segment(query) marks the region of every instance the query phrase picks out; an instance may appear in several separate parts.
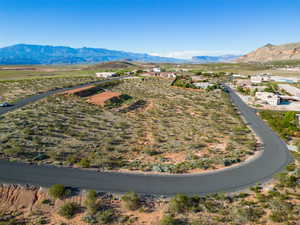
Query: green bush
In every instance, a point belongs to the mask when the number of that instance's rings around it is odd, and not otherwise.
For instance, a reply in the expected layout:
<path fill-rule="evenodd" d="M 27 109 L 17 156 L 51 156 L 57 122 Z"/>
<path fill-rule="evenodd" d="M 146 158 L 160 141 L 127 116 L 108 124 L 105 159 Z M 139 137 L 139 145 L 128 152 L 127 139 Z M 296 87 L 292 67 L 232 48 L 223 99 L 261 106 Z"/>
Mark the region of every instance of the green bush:
<path fill-rule="evenodd" d="M 186 195 L 178 194 L 172 198 L 169 203 L 169 210 L 174 213 L 181 213 L 187 211 L 189 207 L 189 199 Z"/>
<path fill-rule="evenodd" d="M 49 190 L 49 195 L 55 199 L 60 199 L 66 196 L 67 194 L 67 190 L 64 185 L 58 184 L 54 184 L 56 185 L 52 185 Z"/>
<path fill-rule="evenodd" d="M 90 166 L 90 160 L 86 158 L 82 158 L 78 163 L 78 167 L 79 166 L 83 168 L 89 168 Z"/>
<path fill-rule="evenodd" d="M 78 206 L 74 203 L 66 203 L 62 206 L 61 206 L 58 212 L 59 215 L 65 218 L 69 219 L 73 217 L 78 209 Z"/>
<path fill-rule="evenodd" d="M 170 215 L 165 215 L 160 222 L 160 225 L 177 225 L 179 224 L 178 220 L 175 219 L 175 218 Z"/>
<path fill-rule="evenodd" d="M 250 206 L 245 208 L 241 208 L 238 210 L 238 214 L 241 218 L 242 217 L 248 221 L 255 222 L 262 217 L 265 213 L 263 209 L 257 208 L 252 207 L 254 206 Z"/>
<path fill-rule="evenodd" d="M 134 192 L 128 192 L 122 196 L 122 200 L 124 203 L 126 208 L 128 208 L 130 210 L 135 210 L 139 208 L 140 206 L 140 199 L 138 195 Z"/>
<path fill-rule="evenodd" d="M 284 222 L 288 220 L 288 214 L 284 211 L 276 210 L 278 211 L 273 211 L 270 216 L 270 218 L 273 222 L 280 223 Z"/>
<path fill-rule="evenodd" d="M 97 200 L 97 192 L 94 190 L 89 190 L 86 195 L 86 199 L 84 203 L 85 206 L 89 212 L 89 213 L 94 214 L 97 212 L 99 205 L 98 207 Z"/>
<path fill-rule="evenodd" d="M 111 209 L 107 209 L 107 210 L 99 212 L 96 215 L 96 219 L 99 223 L 103 224 L 107 224 L 112 222 L 114 218 L 114 211 Z"/>

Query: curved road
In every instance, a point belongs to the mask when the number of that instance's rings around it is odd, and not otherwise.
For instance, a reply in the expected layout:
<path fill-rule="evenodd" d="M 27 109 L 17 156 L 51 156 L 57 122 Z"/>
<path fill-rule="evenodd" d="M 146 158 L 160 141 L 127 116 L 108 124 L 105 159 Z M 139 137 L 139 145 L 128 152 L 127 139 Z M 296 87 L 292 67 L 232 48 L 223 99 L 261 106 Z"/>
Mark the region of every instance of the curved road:
<path fill-rule="evenodd" d="M 133 191 L 144 194 L 168 195 L 173 195 L 177 193 L 191 194 L 205 194 L 219 192 L 228 192 L 237 191 L 246 188 L 259 182 L 264 182 L 270 179 L 276 173 L 283 169 L 289 162 L 291 158 L 285 143 L 259 118 L 255 114 L 254 110 L 249 107 L 229 88 L 230 96 L 232 100 L 253 130 L 260 136 L 264 144 L 264 150 L 255 158 L 237 166 L 218 171 L 214 171 L 206 173 L 200 174 L 166 175 L 142 174 L 110 172 L 100 172 L 68 168 L 63 168 L 51 166 L 43 166 L 31 165 L 20 163 L 12 163 L 5 161 L 0 161 L 0 182 L 5 183 L 15 183 L 39 185 L 47 187 L 57 183 L 78 188 L 91 189 L 95 189 L 99 191 L 121 193 L 129 191 Z M 0 109 L 0 115 L 1 115 L 48 96 L 62 91 L 85 86 L 91 83 L 69 88 L 56 90 L 30 97 L 20 101 L 15 106 L 8 108 Z M 96 82 L 101 83 L 106 81 Z"/>

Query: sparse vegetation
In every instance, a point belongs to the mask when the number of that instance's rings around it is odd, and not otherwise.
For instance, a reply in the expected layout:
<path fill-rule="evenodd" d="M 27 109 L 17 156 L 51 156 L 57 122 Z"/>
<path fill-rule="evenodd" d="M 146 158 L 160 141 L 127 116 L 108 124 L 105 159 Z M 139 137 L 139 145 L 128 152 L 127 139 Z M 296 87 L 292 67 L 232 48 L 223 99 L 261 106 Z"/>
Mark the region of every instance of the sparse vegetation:
<path fill-rule="evenodd" d="M 55 95 L 5 115 L 3 120 L 0 120 L 0 157 L 13 160 L 18 159 L 31 162 L 47 163 L 87 168 L 87 167 L 98 168 L 107 170 L 116 169 L 121 169 L 176 173 L 183 173 L 195 170 L 199 171 L 216 169 L 228 164 L 232 165 L 243 161 L 255 152 L 255 140 L 252 134 L 239 117 L 226 94 L 220 90 L 214 90 L 209 92 L 170 87 L 171 81 L 152 78 L 146 78 L 125 81 L 109 87 L 112 91 L 121 93 L 132 97 L 120 105 L 113 107 L 101 107 L 93 105 L 87 103 L 84 97 Z M 133 106 L 136 102 L 140 107 Z"/>

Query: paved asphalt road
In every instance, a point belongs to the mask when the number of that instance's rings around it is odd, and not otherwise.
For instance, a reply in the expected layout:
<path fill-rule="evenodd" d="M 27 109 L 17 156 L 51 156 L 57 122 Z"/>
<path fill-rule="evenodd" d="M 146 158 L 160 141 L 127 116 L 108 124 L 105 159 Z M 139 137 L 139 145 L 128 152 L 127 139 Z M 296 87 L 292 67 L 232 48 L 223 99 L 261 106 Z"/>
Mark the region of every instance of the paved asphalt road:
<path fill-rule="evenodd" d="M 12 163 L 5 161 L 0 161 L 0 182 L 5 183 L 15 183 L 41 185 L 47 187 L 57 183 L 69 186 L 88 189 L 95 189 L 99 191 L 121 193 L 129 191 L 134 191 L 145 194 L 169 195 L 173 195 L 177 193 L 194 194 L 205 194 L 219 192 L 230 192 L 240 190 L 246 188 L 259 182 L 263 182 L 268 180 L 276 173 L 283 169 L 291 159 L 291 157 L 285 144 L 263 121 L 256 116 L 253 109 L 250 108 L 229 88 L 231 98 L 234 103 L 239 109 L 241 113 L 252 128 L 262 139 L 264 143 L 264 150 L 255 158 L 237 166 L 218 171 L 200 174 L 180 175 L 158 175 L 132 174 L 112 172 L 100 172 L 68 168 L 62 168 L 50 166 L 43 166 L 29 165 L 21 163 Z M 10 111 L 63 90 L 57 90 L 24 99 L 11 108 L 1 109 L 0 115 Z"/>

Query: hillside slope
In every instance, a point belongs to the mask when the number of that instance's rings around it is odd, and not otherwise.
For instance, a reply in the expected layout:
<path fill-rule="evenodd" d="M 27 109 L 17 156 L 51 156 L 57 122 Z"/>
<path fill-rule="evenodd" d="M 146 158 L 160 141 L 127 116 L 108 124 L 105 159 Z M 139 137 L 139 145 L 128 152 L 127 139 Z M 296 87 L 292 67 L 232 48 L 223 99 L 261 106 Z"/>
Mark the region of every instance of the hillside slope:
<path fill-rule="evenodd" d="M 267 62 L 271 61 L 290 60 L 299 60 L 300 58 L 300 42 L 298 43 L 293 43 L 281 45 L 277 45 L 268 44 L 256 50 L 238 58 L 235 62 Z"/>
<path fill-rule="evenodd" d="M 153 62 L 166 62 L 179 63 L 184 62 L 184 60 L 154 56 L 146 54 L 126 52 L 122 51 L 111 50 L 99 48 L 74 48 L 62 46 L 53 46 L 35 45 L 20 44 L 11 46 L 8 47 L 0 48 L 0 64 L 4 65 L 29 64 L 85 64 L 102 62 L 117 61 L 130 61 Z"/>

